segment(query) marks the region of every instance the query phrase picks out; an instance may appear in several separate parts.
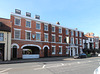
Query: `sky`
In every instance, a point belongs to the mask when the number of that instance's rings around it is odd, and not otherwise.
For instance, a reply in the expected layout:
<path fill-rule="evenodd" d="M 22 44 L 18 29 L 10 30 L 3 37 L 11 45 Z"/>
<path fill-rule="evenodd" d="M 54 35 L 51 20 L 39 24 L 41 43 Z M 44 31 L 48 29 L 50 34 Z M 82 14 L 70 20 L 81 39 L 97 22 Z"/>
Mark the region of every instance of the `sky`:
<path fill-rule="evenodd" d="M 15 12 L 15 9 L 19 9 L 21 10 L 21 14 L 24 15 L 25 15 L 26 12 L 30 12 L 32 17 L 34 18 L 35 15 L 40 15 L 40 19 L 42 20 L 56 24 L 57 21 L 59 21 L 61 26 L 65 26 L 67 28 L 71 28 L 73 29 L 78 28 L 78 30 L 83 31 L 85 33 L 89 32 L 93 32 L 95 35 L 100 36 L 100 0 L 0 0 L 0 17 L 2 18 L 6 18 L 10 19 L 10 16 L 11 12 Z"/>

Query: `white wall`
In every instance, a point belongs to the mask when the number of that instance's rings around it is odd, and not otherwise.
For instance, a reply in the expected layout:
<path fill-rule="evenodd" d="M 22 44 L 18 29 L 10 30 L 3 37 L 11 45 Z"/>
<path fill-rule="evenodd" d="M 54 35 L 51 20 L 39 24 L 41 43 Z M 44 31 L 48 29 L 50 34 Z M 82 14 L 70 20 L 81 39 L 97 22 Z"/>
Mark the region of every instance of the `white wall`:
<path fill-rule="evenodd" d="M 4 41 L 0 41 L 0 43 L 4 43 L 5 44 L 4 51 L 4 60 L 6 61 L 7 60 L 11 60 L 11 32 L 9 32 L 0 31 L 0 33 L 4 33 Z M 8 33 L 8 36 L 7 34 Z"/>

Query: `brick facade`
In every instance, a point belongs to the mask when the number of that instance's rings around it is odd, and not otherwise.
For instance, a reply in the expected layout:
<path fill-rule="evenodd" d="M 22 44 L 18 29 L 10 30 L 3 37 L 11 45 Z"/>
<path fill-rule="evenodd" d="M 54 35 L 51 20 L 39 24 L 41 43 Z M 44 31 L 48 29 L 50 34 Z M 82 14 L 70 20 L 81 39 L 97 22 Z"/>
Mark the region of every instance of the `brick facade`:
<path fill-rule="evenodd" d="M 83 41 L 83 35 L 84 33 L 80 31 L 72 29 L 67 28 L 61 26 L 57 24 L 55 25 L 51 23 L 45 22 L 38 19 L 34 19 L 30 17 L 24 16 L 23 16 L 19 14 L 12 13 L 11 15 L 11 19 L 10 20 L 12 23 L 12 54 L 13 52 L 13 47 L 14 43 L 16 45 L 18 45 L 17 50 L 17 58 L 22 58 L 23 53 L 22 55 L 22 53 L 23 49 L 21 47 L 24 45 L 28 44 L 32 44 L 38 46 L 42 47 L 41 48 L 39 54 L 40 57 L 44 57 L 44 50 L 43 48 L 46 44 L 46 47 L 49 47 L 48 52 L 48 56 L 72 56 L 76 55 L 75 51 L 77 51 L 77 54 L 81 53 L 80 52 L 80 47 L 83 48 L 83 43 L 82 45 Z M 20 39 L 15 39 L 14 36 L 14 29 L 20 29 L 21 31 L 21 35 Z M 25 37 L 25 30 L 31 31 L 31 40 L 26 40 Z M 15 17 L 17 17 L 21 19 L 21 26 L 16 26 L 15 23 Z M 40 32 L 41 34 L 41 40 L 39 41 L 36 40 L 36 32 Z M 26 25 L 26 20 L 30 20 L 31 22 L 31 28 L 27 28 Z M 36 29 L 36 22 L 39 22 L 41 26 L 41 29 L 39 30 Z M 47 33 L 48 35 L 48 42 L 45 42 L 44 39 L 44 33 Z M 44 25 L 47 24 L 48 26 L 48 31 L 44 31 Z M 69 43 L 67 43 L 63 40 L 67 37 L 69 37 Z M 52 46 L 55 46 L 55 54 L 52 54 Z M 59 46 L 62 46 L 62 54 L 59 54 Z M 55 36 L 55 42 L 52 42 L 52 34 L 56 35 Z M 71 44 L 71 37 L 75 38 L 74 39 L 74 44 Z M 60 44 L 59 40 L 59 36 L 62 36 L 62 41 Z M 52 32 L 52 26 L 55 26 L 55 32 Z M 66 46 L 67 46 L 69 50 L 67 55 L 66 52 Z M 59 28 L 62 28 L 62 33 L 59 33 Z M 68 29 L 69 32 L 67 36 L 66 34 L 66 29 Z M 76 44 L 76 38 L 78 39 L 78 43 L 76 46 L 75 42 Z M 32 38 L 32 34 L 35 34 L 35 38 Z M 74 36 L 71 36 L 71 32 L 72 30 L 74 34 L 72 35 Z M 75 35 L 76 31 L 77 31 L 78 35 L 78 36 Z M 81 46 L 79 40 L 81 39 Z M 81 32 L 81 38 L 79 35 Z M 74 55 L 72 55 L 73 53 Z"/>

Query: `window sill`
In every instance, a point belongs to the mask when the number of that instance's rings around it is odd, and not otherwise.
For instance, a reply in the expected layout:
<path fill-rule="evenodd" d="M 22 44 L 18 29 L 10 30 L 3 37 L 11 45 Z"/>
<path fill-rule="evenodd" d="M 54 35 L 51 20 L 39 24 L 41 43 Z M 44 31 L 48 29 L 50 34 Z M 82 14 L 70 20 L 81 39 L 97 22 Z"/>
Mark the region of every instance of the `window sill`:
<path fill-rule="evenodd" d="M 20 26 L 22 25 L 15 24 L 13 25 Z"/>

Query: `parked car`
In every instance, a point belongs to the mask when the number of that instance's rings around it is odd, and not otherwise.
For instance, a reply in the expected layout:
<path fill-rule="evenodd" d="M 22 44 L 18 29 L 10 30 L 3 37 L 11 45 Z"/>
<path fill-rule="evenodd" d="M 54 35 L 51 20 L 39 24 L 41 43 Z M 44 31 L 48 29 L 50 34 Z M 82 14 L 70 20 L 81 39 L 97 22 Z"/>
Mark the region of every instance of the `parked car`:
<path fill-rule="evenodd" d="M 74 59 L 78 59 L 79 57 L 79 55 L 77 55 L 73 56 Z"/>
<path fill-rule="evenodd" d="M 98 68 L 94 70 L 94 74 L 100 74 L 100 65 Z"/>
<path fill-rule="evenodd" d="M 77 55 L 74 56 L 74 59 L 81 58 L 86 58 L 88 56 L 84 53 Z"/>
<path fill-rule="evenodd" d="M 78 56 L 81 58 L 86 58 L 88 56 L 84 53 L 83 53 Z"/>
<path fill-rule="evenodd" d="M 100 54 L 97 55 L 100 57 Z"/>

